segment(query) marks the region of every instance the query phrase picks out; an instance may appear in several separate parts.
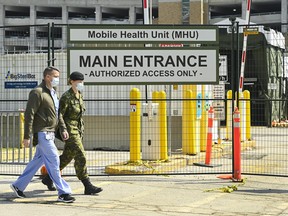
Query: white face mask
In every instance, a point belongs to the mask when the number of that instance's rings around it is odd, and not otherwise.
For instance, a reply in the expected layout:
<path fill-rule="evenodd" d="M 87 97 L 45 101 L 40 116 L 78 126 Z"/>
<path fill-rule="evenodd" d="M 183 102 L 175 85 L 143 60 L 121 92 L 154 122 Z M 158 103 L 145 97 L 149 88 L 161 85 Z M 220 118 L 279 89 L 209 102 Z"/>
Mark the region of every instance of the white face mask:
<path fill-rule="evenodd" d="M 60 81 L 58 77 L 53 77 L 52 81 L 51 82 L 52 87 L 54 87 L 58 86 Z"/>
<path fill-rule="evenodd" d="M 78 91 L 83 92 L 84 88 L 84 83 L 77 83 L 76 87 Z"/>

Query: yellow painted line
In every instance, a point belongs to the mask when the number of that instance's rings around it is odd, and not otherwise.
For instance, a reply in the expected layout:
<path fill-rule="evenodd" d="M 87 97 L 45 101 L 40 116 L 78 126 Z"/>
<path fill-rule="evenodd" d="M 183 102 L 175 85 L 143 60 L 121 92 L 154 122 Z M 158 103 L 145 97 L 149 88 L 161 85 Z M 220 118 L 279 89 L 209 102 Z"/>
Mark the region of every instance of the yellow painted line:
<path fill-rule="evenodd" d="M 123 207 L 123 202 L 125 202 L 136 199 L 142 197 L 146 196 L 152 193 L 157 192 L 164 190 L 166 189 L 164 188 L 157 188 L 157 190 L 144 191 L 136 194 L 133 194 L 131 195 L 118 200 L 110 203 L 95 203 L 91 205 L 91 202 L 86 203 L 80 202 L 78 204 L 77 199 L 74 205 L 77 206 L 81 207 L 85 207 L 89 206 L 89 208 L 100 208 L 113 209 L 118 208 L 122 209 Z M 109 183 L 113 183 L 115 182 L 111 182 Z M 105 181 L 104 184 L 106 183 Z M 99 183 L 98 185 L 100 185 Z"/>
<path fill-rule="evenodd" d="M 53 204 L 57 202 L 57 199 L 58 197 L 56 192 L 55 196 L 38 196 L 32 197 L 20 198 L 14 197 L 12 201 L 16 203 L 29 203 L 46 204 Z"/>
<path fill-rule="evenodd" d="M 108 181 L 96 183 L 94 182 L 90 179 L 91 182 L 97 186 L 101 186 L 106 185 L 118 183 L 119 182 L 114 182 L 110 181 L 112 182 Z"/>
<path fill-rule="evenodd" d="M 204 205 L 206 206 L 208 205 L 215 200 L 227 194 L 225 193 L 213 193 L 215 194 L 209 193 L 206 198 L 200 200 L 196 200 L 195 202 L 188 204 L 190 203 L 184 203 L 184 201 L 182 206 L 169 206 L 168 209 L 178 212 L 180 214 L 182 212 L 190 212 L 194 210 L 192 209 L 200 208 Z"/>
<path fill-rule="evenodd" d="M 159 188 L 155 190 L 144 191 L 136 194 L 133 194 L 130 196 L 125 197 L 119 200 L 120 201 L 127 201 L 135 199 L 146 196 L 152 193 L 162 191 L 166 189 L 167 188 Z"/>
<path fill-rule="evenodd" d="M 8 192 L 14 193 L 11 188 L 10 190 L 5 190 L 0 192 L 3 193 L 10 193 Z"/>
<path fill-rule="evenodd" d="M 197 208 L 203 205 L 204 205 L 208 204 L 222 196 L 227 195 L 227 193 L 210 193 L 208 194 L 207 192 L 207 197 L 201 200 L 199 200 L 190 204 L 189 206 L 188 204 L 188 207 Z"/>
<path fill-rule="evenodd" d="M 278 202 L 275 203 L 276 205 L 275 208 L 276 209 L 286 210 L 288 207 L 288 203 L 287 202 L 283 202 L 280 204 L 276 204 L 276 203 Z"/>

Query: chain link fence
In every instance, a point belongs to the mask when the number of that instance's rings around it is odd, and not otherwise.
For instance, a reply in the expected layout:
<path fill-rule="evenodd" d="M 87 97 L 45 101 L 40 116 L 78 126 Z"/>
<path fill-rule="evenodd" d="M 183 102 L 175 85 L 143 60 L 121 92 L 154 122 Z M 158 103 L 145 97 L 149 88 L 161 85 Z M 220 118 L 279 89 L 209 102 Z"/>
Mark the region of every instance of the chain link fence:
<path fill-rule="evenodd" d="M 243 94 L 233 94 L 239 85 L 239 76 L 243 38 L 246 26 L 236 25 L 233 33 L 231 24 L 219 24 L 219 78 L 221 82 L 217 85 L 85 85 L 84 98 L 87 110 L 84 116 L 85 126 L 84 146 L 86 150 L 89 175 L 173 174 L 202 174 L 211 173 L 218 174 L 233 173 L 234 169 L 233 124 L 233 109 L 239 106 L 241 117 L 241 164 L 242 173 L 250 174 L 288 176 L 286 157 L 288 153 L 287 143 L 287 76 L 287 63 L 285 35 L 266 26 L 249 26 L 251 30 L 248 39 Z M 1 28 L 0 32 L 4 49 L 1 53 L 2 76 L 0 85 L 1 89 L 0 108 L 1 117 L 0 174 L 20 174 L 23 168 L 33 155 L 34 148 L 26 149 L 21 147 L 21 124 L 19 110 L 25 109 L 27 97 L 32 86 L 41 81 L 43 69 L 49 64 L 58 67 L 61 71 L 59 94 L 63 93 L 70 88 L 67 84 L 67 25 L 53 25 L 51 26 L 32 26 L 28 28 L 29 35 L 23 44 L 27 48 L 12 48 L 9 44 L 16 44 L 23 39 L 16 38 L 12 40 L 10 36 L 17 33 L 7 33 L 8 26 Z M 141 105 L 140 112 L 140 161 L 131 161 L 131 149 L 133 145 L 131 138 L 131 113 L 134 107 L 130 97 L 131 89 L 138 88 L 141 96 L 135 100 Z M 161 137 L 159 115 L 163 110 L 149 105 L 155 103 L 159 106 L 162 102 L 166 103 L 166 130 L 167 159 L 163 159 L 159 156 Z M 208 130 L 208 111 L 210 106 L 214 108 L 214 117 L 212 129 Z M 63 171 L 63 175 L 75 175 L 73 162 Z M 211 155 L 207 154 L 207 139 L 209 131 L 212 132 Z M 121 47 L 134 45 L 102 44 L 101 46 Z M 57 140 L 56 144 L 61 154 L 64 144 Z M 165 93 L 166 99 L 156 98 L 160 92 Z M 36 31 L 34 40 L 30 33 Z M 32 41 L 34 45 L 30 46 L 27 41 Z M 24 76 L 30 73 L 30 78 Z M 211 158 L 207 164 L 207 157 Z M 6 113 L 11 112 L 13 117 Z M 96 45 L 90 44 L 96 49 Z"/>

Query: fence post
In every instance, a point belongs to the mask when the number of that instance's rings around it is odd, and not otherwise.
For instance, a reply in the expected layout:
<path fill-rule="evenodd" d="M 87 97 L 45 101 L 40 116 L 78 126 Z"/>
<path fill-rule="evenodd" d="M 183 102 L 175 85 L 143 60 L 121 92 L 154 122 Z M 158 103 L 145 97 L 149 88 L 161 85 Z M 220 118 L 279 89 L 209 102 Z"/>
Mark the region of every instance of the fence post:
<path fill-rule="evenodd" d="M 227 115 L 226 122 L 226 140 L 232 140 L 232 117 L 231 119 L 232 115 L 232 107 L 233 103 L 232 98 L 232 90 L 229 90 L 227 93 L 227 106 L 226 111 Z"/>
<path fill-rule="evenodd" d="M 141 129 L 141 105 L 140 100 L 141 94 L 138 88 L 133 88 L 130 92 L 130 161 L 132 162 L 136 162 L 141 160 L 140 155 L 141 134 L 140 136 Z"/>

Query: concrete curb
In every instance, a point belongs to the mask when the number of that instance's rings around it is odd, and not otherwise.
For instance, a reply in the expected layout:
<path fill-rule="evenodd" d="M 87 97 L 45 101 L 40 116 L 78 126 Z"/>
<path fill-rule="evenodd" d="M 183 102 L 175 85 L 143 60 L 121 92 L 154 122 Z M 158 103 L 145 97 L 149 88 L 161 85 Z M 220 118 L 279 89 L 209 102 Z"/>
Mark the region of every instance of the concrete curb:
<path fill-rule="evenodd" d="M 178 154 L 170 156 L 169 160 L 165 161 L 143 161 L 133 162 L 125 161 L 111 165 L 105 166 L 105 173 L 112 175 L 119 174 L 161 174 L 173 171 L 177 169 L 182 168 L 189 165 L 193 165 L 195 163 L 200 163 L 204 161 L 206 156 L 205 152 L 201 152 L 196 155 L 186 155 Z M 212 148 L 212 153 L 211 158 L 215 159 L 220 158 L 226 155 L 232 155 L 232 141 L 224 141 L 221 145 L 214 144 Z M 245 141 L 241 142 L 241 148 L 242 152 L 252 148 L 256 148 L 256 143 L 255 139 L 250 141 Z"/>

